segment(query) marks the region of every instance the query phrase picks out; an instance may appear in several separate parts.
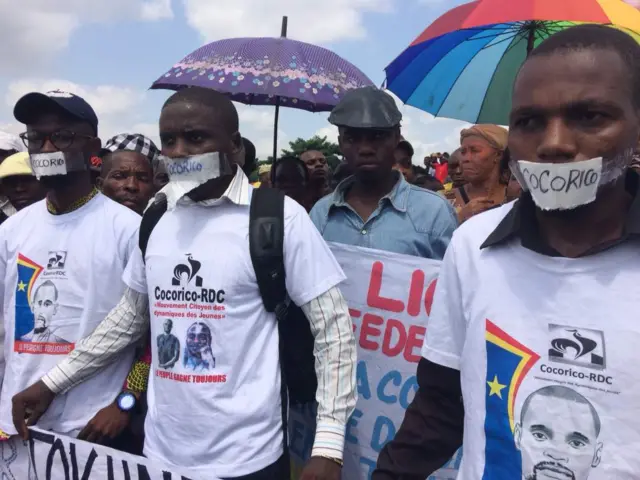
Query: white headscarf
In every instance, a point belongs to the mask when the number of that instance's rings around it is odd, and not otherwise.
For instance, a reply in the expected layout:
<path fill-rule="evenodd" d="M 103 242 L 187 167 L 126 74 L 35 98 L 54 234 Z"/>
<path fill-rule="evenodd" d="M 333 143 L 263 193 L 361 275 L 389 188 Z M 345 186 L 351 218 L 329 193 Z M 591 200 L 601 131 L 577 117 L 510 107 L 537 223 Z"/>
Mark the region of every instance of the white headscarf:
<path fill-rule="evenodd" d="M 17 152 L 21 152 L 26 150 L 24 145 L 21 139 L 16 135 L 0 131 L 0 150 L 8 150 L 6 151 L 16 150 Z"/>

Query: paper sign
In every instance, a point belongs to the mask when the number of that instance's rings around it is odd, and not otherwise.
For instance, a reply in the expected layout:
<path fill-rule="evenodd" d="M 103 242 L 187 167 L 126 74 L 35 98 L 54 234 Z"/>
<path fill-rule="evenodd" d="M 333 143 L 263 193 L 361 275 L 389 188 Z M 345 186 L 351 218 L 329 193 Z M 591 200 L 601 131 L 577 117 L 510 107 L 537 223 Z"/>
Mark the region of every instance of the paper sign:
<path fill-rule="evenodd" d="M 417 390 L 416 372 L 441 262 L 386 252 L 330 243 L 332 251 L 349 278 L 340 286 L 349 306 L 354 324 L 358 351 L 357 380 L 359 399 L 355 410 L 347 425 L 343 473 L 341 478 L 351 480 L 369 480 L 376 464 L 378 456 L 384 445 L 394 437 Z M 294 408 L 289 417 L 289 433 L 290 451 L 294 466 L 294 479 L 310 455 L 315 433 L 315 406 Z M 456 477 L 461 458 L 459 452 L 443 469 L 432 476 L 430 480 L 448 480 Z"/>

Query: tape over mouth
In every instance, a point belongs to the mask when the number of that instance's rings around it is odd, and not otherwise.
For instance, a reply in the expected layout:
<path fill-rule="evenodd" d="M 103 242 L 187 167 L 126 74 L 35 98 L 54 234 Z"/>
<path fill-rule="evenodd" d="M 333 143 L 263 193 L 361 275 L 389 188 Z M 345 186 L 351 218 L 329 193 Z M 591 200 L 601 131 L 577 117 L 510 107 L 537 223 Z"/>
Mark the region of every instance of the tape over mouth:
<path fill-rule="evenodd" d="M 603 186 L 611 183 L 623 175 L 631 162 L 633 150 L 628 150 L 609 159 L 599 157 L 580 161 L 557 163 L 533 162 L 522 160 L 512 160 L 509 165 L 512 172 L 524 190 L 530 193 L 537 206 L 543 210 L 569 210 L 591 203 L 596 199 L 599 189 Z"/>
<path fill-rule="evenodd" d="M 86 171 L 88 168 L 86 156 L 83 152 L 59 152 L 37 153 L 30 154 L 30 164 L 34 174 L 38 180 L 43 177 L 61 175 L 66 175 L 71 172 Z"/>

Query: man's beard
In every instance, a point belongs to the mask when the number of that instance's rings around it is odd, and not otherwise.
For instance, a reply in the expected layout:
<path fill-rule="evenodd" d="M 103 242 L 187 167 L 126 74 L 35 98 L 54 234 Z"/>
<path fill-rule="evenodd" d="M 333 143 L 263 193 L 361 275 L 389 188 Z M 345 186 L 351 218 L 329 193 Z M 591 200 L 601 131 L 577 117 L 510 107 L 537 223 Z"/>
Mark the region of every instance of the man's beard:
<path fill-rule="evenodd" d="M 563 465 L 559 463 L 555 462 L 544 461 L 539 463 L 534 466 L 533 473 L 529 475 L 525 476 L 525 480 L 537 480 L 537 475 L 539 471 L 543 470 L 547 470 L 556 473 L 564 474 L 567 478 L 567 480 L 575 480 L 575 474 L 569 469 Z"/>
<path fill-rule="evenodd" d="M 80 174 L 85 172 L 70 172 L 65 175 L 42 176 L 39 181 L 44 188 L 48 190 L 60 191 L 69 188 L 76 180 Z"/>

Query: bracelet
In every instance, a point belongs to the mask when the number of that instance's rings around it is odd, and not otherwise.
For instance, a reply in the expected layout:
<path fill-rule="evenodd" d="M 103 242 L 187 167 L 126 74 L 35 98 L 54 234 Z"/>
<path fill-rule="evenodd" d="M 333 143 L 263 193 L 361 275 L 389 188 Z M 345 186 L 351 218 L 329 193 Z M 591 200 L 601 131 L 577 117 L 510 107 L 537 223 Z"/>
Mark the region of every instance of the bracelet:
<path fill-rule="evenodd" d="M 336 458 L 331 457 L 323 455 L 319 455 L 318 458 L 321 458 L 329 460 L 337 464 L 341 467 L 343 467 L 343 460 Z"/>

